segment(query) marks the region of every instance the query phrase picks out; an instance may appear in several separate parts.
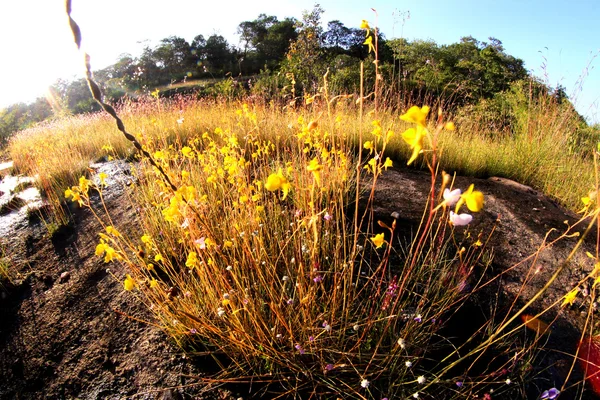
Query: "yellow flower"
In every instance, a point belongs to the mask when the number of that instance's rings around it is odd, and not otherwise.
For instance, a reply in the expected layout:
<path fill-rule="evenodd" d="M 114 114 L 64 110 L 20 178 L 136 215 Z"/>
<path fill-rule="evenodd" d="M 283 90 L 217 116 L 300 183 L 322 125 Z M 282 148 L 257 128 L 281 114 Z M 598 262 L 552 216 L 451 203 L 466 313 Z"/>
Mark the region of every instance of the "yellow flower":
<path fill-rule="evenodd" d="M 95 253 L 95 255 L 98 256 L 102 256 L 106 250 L 106 249 L 108 246 L 107 244 L 102 241 L 96 246 Z"/>
<path fill-rule="evenodd" d="M 282 190 L 284 195 L 282 199 L 285 199 L 291 187 L 291 185 L 288 181 L 283 175 L 281 168 L 277 173 L 273 173 L 267 177 L 267 181 L 264 185 L 265 189 L 269 191 L 273 191 Z"/>
<path fill-rule="evenodd" d="M 191 268 L 197 265 L 198 260 L 197 259 L 197 253 L 192 251 L 192 252 L 189 253 L 185 264 L 187 267 Z"/>
<path fill-rule="evenodd" d="M 384 233 L 379 233 L 381 234 L 374 235 L 376 236 L 370 239 L 376 247 L 377 248 L 381 248 L 385 242 L 384 235 Z"/>
<path fill-rule="evenodd" d="M 67 198 L 72 197 L 71 201 L 75 202 L 76 200 L 79 204 L 79 206 L 83 206 L 83 200 L 81 197 L 77 187 L 72 187 L 77 190 L 66 189 L 65 192 L 65 198 Z"/>
<path fill-rule="evenodd" d="M 130 276 L 132 275 L 127 274 L 123 284 L 125 290 L 130 291 L 134 289 L 136 285 L 135 280 Z"/>
<path fill-rule="evenodd" d="M 102 186 L 106 186 L 106 178 L 109 176 L 106 173 L 102 172 L 98 175 L 100 182 L 100 183 Z"/>
<path fill-rule="evenodd" d="M 323 166 L 319 163 L 317 158 L 315 156 L 309 163 L 309 164 L 306 169 L 308 171 L 313 173 L 315 180 L 320 187 L 321 182 L 320 177 L 320 171 L 322 170 Z"/>
<path fill-rule="evenodd" d="M 106 227 L 106 231 L 109 235 L 113 235 L 117 237 L 121 236 L 121 234 L 112 226 L 108 226 Z"/>
<path fill-rule="evenodd" d="M 151 236 L 147 234 L 144 234 L 141 238 L 141 240 L 143 243 L 148 245 L 151 244 L 151 240 L 152 240 Z"/>
<path fill-rule="evenodd" d="M 561 307 L 563 307 L 568 304 L 571 305 L 572 305 L 576 298 L 578 293 L 579 293 L 579 287 L 578 289 L 577 287 L 573 289 L 564 296 L 564 299 L 561 305 Z"/>
<path fill-rule="evenodd" d="M 81 193 L 83 193 L 87 194 L 88 190 L 89 190 L 89 186 L 91 182 L 83 176 L 82 175 L 79 179 L 79 186 Z"/>
<path fill-rule="evenodd" d="M 449 131 L 454 131 L 455 129 L 455 124 L 453 122 L 449 122 L 445 124 L 444 128 Z"/>
<path fill-rule="evenodd" d="M 150 288 L 154 288 L 158 286 L 158 281 L 154 278 L 152 278 L 149 283 L 150 283 Z"/>
<path fill-rule="evenodd" d="M 410 146 L 413 151 L 411 156 L 406 165 L 410 165 L 417 157 L 421 151 L 423 146 L 423 138 L 425 134 L 426 130 L 419 125 L 415 128 L 411 128 L 405 131 L 402 135 L 403 140 Z"/>
<path fill-rule="evenodd" d="M 370 29 L 370 27 L 368 21 L 363 19 L 361 22 L 360 27 L 360 29 L 368 29 L 366 30 Z"/>
<path fill-rule="evenodd" d="M 368 161 L 367 165 L 364 166 L 364 169 L 366 169 L 372 173 L 375 174 L 377 171 L 377 160 L 376 158 L 372 158 Z"/>
<path fill-rule="evenodd" d="M 388 167 L 393 167 L 393 163 L 391 159 L 388 157 L 387 157 L 383 165 L 383 167 L 384 167 L 386 171 Z"/>
<path fill-rule="evenodd" d="M 578 212 L 580 213 L 587 212 L 591 207 L 598 196 L 596 191 L 591 191 L 588 195 L 581 198 L 581 200 L 584 205 L 584 207 L 579 211 Z"/>
<path fill-rule="evenodd" d="M 478 212 L 483 208 L 484 200 L 484 196 L 482 192 L 478 191 L 474 191 L 474 184 L 471 184 L 468 190 L 462 194 L 460 199 L 456 205 L 455 212 L 458 213 L 459 208 L 466 202 L 468 209 L 473 212 Z"/>
<path fill-rule="evenodd" d="M 111 261 L 115 258 L 118 258 L 118 256 L 114 248 L 111 247 L 107 245 L 105 248 L 106 253 L 105 255 L 104 262 L 107 263 Z"/>
<path fill-rule="evenodd" d="M 382 131 L 381 123 L 380 120 L 375 120 L 371 122 L 374 127 L 372 132 L 371 132 L 377 139 L 378 141 L 381 137 Z"/>
<path fill-rule="evenodd" d="M 374 150 L 374 145 L 372 141 L 366 141 L 363 146 L 366 150 L 367 149 L 371 151 Z"/>
<path fill-rule="evenodd" d="M 424 128 L 426 127 L 426 122 L 427 116 L 430 110 L 429 106 L 424 106 L 420 108 L 416 106 L 413 106 L 404 114 L 399 118 L 407 122 L 414 123 Z"/>
<path fill-rule="evenodd" d="M 368 46 L 369 50 L 368 49 L 369 53 L 374 52 L 375 52 L 375 48 L 372 42 L 372 40 L 373 36 L 368 36 L 364 42 L 363 44 Z"/>
<path fill-rule="evenodd" d="M 164 259 L 162 255 L 160 254 L 156 254 L 154 258 L 154 261 L 157 262 L 164 261 Z"/>
<path fill-rule="evenodd" d="M 189 157 L 193 157 L 193 153 L 192 149 L 188 146 L 184 146 L 181 150 L 182 154 L 186 157 L 191 158 Z"/>

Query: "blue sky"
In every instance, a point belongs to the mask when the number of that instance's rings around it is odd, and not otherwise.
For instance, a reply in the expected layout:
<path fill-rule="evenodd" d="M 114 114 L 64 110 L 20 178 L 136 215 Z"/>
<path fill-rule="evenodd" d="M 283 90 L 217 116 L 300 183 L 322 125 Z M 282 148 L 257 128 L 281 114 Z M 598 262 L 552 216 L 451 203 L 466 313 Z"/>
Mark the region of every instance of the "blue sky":
<path fill-rule="evenodd" d="M 378 25 L 388 38 L 431 39 L 441 44 L 457 42 L 461 37 L 470 35 L 483 41 L 492 36 L 502 41 L 508 53 L 525 60 L 526 68 L 552 86 L 563 84 L 579 110 L 591 122 L 600 122 L 600 73 L 596 67 L 600 62 L 597 56 L 600 48 L 600 0 L 571 2 L 553 0 L 492 1 L 478 0 L 413 2 L 385 0 L 356 0 L 340 1 L 324 0 L 319 3 L 325 10 L 323 23 L 337 18 L 347 26 L 357 27 L 363 18 L 375 25 L 374 7 L 378 13 Z M 93 68 L 101 68 L 115 62 L 120 54 L 127 52 L 137 55 L 145 44 L 154 45 L 162 38 L 172 35 L 180 36 L 190 41 L 198 34 L 208 35 L 218 33 L 226 37 L 231 44 L 237 44 L 236 27 L 242 21 L 255 19 L 260 12 L 283 18 L 288 16 L 300 18 L 303 10 L 312 9 L 314 0 L 267 0 L 212 2 L 193 0 L 73 0 L 74 16 L 82 27 L 85 50 L 91 54 Z M 64 14 L 64 0 L 22 0 L 18 1 L 1 1 L 0 12 L 5 18 L 0 27 L 4 63 L 0 65 L 0 107 L 19 101 L 30 101 L 44 94 L 45 88 L 60 77 L 69 79 L 82 73 L 82 56 L 75 50 Z M 587 75 L 582 87 L 577 86 L 582 73 Z M 119 15 L 111 16 L 117 9 Z"/>

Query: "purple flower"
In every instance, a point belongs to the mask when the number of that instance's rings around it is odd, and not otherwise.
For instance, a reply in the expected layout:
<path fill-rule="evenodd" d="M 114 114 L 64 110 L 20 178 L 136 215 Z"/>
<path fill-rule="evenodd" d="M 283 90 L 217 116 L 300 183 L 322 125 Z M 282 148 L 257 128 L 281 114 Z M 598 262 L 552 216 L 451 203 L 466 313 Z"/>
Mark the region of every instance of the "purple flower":
<path fill-rule="evenodd" d="M 309 336 L 309 341 L 312 342 L 315 340 L 314 336 Z"/>
<path fill-rule="evenodd" d="M 541 399 L 548 399 L 553 400 L 551 399 L 556 399 L 560 393 L 560 391 L 559 390 L 555 388 L 551 388 L 551 389 L 544 391 L 541 396 Z"/>
<path fill-rule="evenodd" d="M 305 353 L 304 349 L 298 344 L 296 344 L 295 347 L 296 351 L 297 349 L 298 351 L 301 355 Z"/>
<path fill-rule="evenodd" d="M 316 284 L 317 283 L 321 282 L 323 279 L 322 275 L 318 275 L 313 278 L 313 280 Z"/>
<path fill-rule="evenodd" d="M 326 212 L 324 216 L 324 220 L 327 221 L 331 221 L 333 217 L 327 212 Z"/>
<path fill-rule="evenodd" d="M 457 387 L 460 388 L 463 386 L 463 382 L 461 381 L 457 381 L 456 384 Z"/>
<path fill-rule="evenodd" d="M 326 371 L 330 371 L 334 369 L 334 368 L 333 364 L 327 364 L 325 368 Z"/>
<path fill-rule="evenodd" d="M 197 332 L 198 331 L 194 328 L 190 329 L 190 331 L 191 334 L 196 334 Z"/>
<path fill-rule="evenodd" d="M 419 323 L 422 322 L 422 318 L 421 314 L 418 314 L 415 318 L 414 316 L 414 321 Z"/>
<path fill-rule="evenodd" d="M 389 286 L 387 290 L 387 295 L 392 297 L 395 296 L 398 289 L 398 286 L 396 282 L 394 280 Z"/>

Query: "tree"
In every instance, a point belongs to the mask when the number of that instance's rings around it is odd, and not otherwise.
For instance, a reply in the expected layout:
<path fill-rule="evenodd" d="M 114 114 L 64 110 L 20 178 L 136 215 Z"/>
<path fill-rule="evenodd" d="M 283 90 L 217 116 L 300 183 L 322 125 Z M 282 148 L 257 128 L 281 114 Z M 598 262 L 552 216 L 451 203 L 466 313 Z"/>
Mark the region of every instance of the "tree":
<path fill-rule="evenodd" d="M 240 41 L 243 45 L 241 57 L 246 70 L 245 72 L 255 73 L 262 69 L 271 69 L 276 68 L 283 59 L 289 48 L 291 42 L 297 38 L 297 33 L 295 27 L 297 21 L 292 18 L 287 18 L 281 22 L 274 16 L 268 16 L 265 14 L 260 14 L 256 20 L 250 21 L 245 21 L 239 24 L 237 32 L 240 34 Z"/>
<path fill-rule="evenodd" d="M 338 20 L 334 20 L 329 22 L 328 21 L 327 30 L 324 34 L 324 45 L 330 49 L 333 52 L 337 54 L 343 54 L 350 48 L 353 43 L 352 30 L 346 27 L 343 23 Z"/>
<path fill-rule="evenodd" d="M 207 68 L 207 71 L 214 75 L 224 76 L 227 73 L 233 71 L 235 65 L 236 55 L 233 49 L 231 49 L 226 39 L 220 35 L 213 34 L 207 39 L 205 44 L 202 48 L 198 48 L 198 56 L 200 60 L 203 60 L 203 66 Z"/>
<path fill-rule="evenodd" d="M 177 80 L 181 80 L 194 70 L 196 66 L 196 58 L 192 51 L 192 48 L 185 39 L 175 36 L 171 36 L 161 40 L 160 45 L 154 49 L 153 54 L 157 67 L 163 71 L 163 75 L 170 81 Z"/>
<path fill-rule="evenodd" d="M 301 85 L 304 91 L 315 92 L 317 89 L 321 78 L 326 71 L 327 66 L 322 56 L 323 52 L 322 44 L 323 42 L 323 30 L 320 25 L 321 15 L 324 11 L 317 3 L 311 11 L 304 11 L 302 21 L 297 23 L 298 38 L 291 44 L 284 63 L 283 68 L 286 73 L 293 74 L 297 83 Z"/>

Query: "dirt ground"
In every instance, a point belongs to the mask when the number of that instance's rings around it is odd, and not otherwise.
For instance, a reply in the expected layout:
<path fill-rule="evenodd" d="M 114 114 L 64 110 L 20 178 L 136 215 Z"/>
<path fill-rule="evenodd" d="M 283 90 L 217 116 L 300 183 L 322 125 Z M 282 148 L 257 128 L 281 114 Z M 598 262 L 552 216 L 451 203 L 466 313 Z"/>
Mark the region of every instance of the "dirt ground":
<path fill-rule="evenodd" d="M 93 254 L 101 227 L 88 210 L 75 210 L 73 226 L 51 237 L 39 218 L 11 224 L 10 229 L 1 232 L 0 243 L 15 278 L 0 289 L 0 399 L 102 399 L 133 398 L 137 399 L 246 398 L 247 394 L 207 385 L 200 379 L 208 373 L 201 360 L 190 361 L 159 330 L 148 323 L 150 316 L 122 287 L 121 279 L 126 272 L 117 263 L 106 264 Z M 556 270 L 574 245 L 576 238 L 567 239 L 537 253 L 537 257 L 521 261 L 538 250 L 549 230 L 549 241 L 566 229 L 565 221 L 572 225 L 578 218 L 535 190 L 505 179 L 474 179 L 457 177 L 455 187 L 466 189 L 471 182 L 486 195 L 486 207 L 477 214 L 469 230 L 486 234 L 495 226 L 495 232 L 487 246 L 493 250 L 492 274 L 503 274 L 498 280 L 505 311 L 514 303 L 519 307 L 526 303 Z M 417 229 L 429 188 L 429 178 L 426 173 L 409 169 L 389 169 L 380 179 L 374 202 L 375 218 L 391 224 L 391 212 L 400 213 L 398 230 L 402 241 Z M 572 359 L 585 319 L 586 297 L 571 306 L 543 317 L 549 322 L 555 319 L 544 356 L 548 369 L 539 379 L 539 393 L 551 387 L 561 387 L 571 366 Z M 590 240 L 544 295 L 532 305 L 530 314 L 534 314 L 561 298 L 594 264 L 585 254 L 585 249 L 594 252 L 595 231 Z M 132 230 L 137 228 L 136 211 L 127 200 L 122 186 L 132 180 L 124 165 L 110 177 L 116 181 L 106 192 L 107 204 L 115 226 Z M 560 398 L 592 398 L 590 393 L 574 387 L 562 394 Z M 539 271 L 523 291 L 520 286 L 529 271 Z M 574 383 L 582 378 L 577 366 L 568 383 Z"/>

